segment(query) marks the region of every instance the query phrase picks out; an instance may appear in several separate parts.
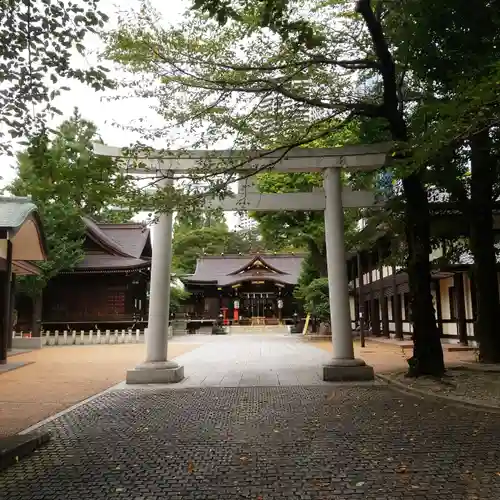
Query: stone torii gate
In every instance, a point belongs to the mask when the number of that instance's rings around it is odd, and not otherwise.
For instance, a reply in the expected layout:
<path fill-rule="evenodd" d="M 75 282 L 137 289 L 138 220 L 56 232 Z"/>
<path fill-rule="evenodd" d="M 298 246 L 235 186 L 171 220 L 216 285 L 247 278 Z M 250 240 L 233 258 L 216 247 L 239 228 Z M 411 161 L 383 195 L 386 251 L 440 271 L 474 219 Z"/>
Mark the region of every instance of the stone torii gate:
<path fill-rule="evenodd" d="M 375 202 L 373 193 L 366 191 L 352 191 L 342 187 L 341 170 L 373 170 L 384 166 L 390 144 L 375 144 L 323 149 L 295 148 L 286 153 L 263 151 L 213 151 L 171 152 L 167 155 L 160 154 L 135 157 L 141 165 L 132 169 L 134 174 L 159 177 L 157 185 L 161 188 L 173 183 L 176 174 L 188 174 L 199 168 L 201 163 L 235 160 L 243 176 L 268 168 L 278 172 L 323 172 L 324 187 L 307 193 L 260 194 L 249 177 L 239 182 L 237 196 L 218 200 L 206 200 L 210 207 L 221 207 L 224 211 L 255 210 L 269 211 L 290 210 L 301 211 L 324 210 L 329 293 L 333 354 L 331 361 L 322 367 L 324 381 L 369 380 L 374 378 L 373 368 L 354 356 L 344 244 L 344 207 L 357 208 L 374 206 Z M 184 367 L 168 359 L 168 335 L 173 218 L 171 213 L 159 214 L 159 220 L 156 226 L 152 255 L 148 327 L 146 333 L 146 361 L 127 372 L 127 384 L 166 383 L 180 382 L 184 377 Z M 120 158 L 126 158 L 119 148 L 94 143 L 94 152 L 99 155 Z"/>

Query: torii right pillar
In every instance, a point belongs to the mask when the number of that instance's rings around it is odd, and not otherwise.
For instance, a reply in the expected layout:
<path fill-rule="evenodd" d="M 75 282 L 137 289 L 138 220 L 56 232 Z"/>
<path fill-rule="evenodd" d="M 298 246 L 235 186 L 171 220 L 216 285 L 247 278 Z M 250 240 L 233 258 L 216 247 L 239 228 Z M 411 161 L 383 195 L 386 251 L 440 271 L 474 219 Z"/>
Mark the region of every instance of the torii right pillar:
<path fill-rule="evenodd" d="M 341 168 L 331 167 L 323 170 L 325 195 L 326 201 L 324 217 L 325 221 L 325 236 L 327 256 L 329 295 L 333 354 L 333 358 L 329 363 L 323 366 L 323 381 L 365 381 L 374 379 L 374 372 L 372 367 L 365 364 L 363 360 L 354 358 L 353 335 L 351 325 L 344 234 L 344 216 L 342 198 Z"/>

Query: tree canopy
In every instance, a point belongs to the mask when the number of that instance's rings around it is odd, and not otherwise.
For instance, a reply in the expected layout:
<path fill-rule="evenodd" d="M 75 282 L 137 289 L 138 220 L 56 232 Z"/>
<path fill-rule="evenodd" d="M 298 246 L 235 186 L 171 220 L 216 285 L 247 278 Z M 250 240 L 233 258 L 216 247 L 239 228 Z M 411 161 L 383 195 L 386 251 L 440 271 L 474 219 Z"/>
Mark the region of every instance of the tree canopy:
<path fill-rule="evenodd" d="M 62 124 L 54 135 L 43 129 L 31 138 L 28 148 L 18 155 L 18 174 L 7 190 L 15 196 L 29 196 L 39 209 L 48 243 L 48 261 L 41 264 L 43 274 L 39 277 L 22 280 L 24 291 L 34 295 L 43 288 L 48 280 L 62 270 L 71 269 L 83 256 L 82 246 L 84 235 L 84 225 L 81 217 L 90 217 L 101 222 L 121 222 L 130 220 L 133 214 L 128 207 L 127 201 L 136 190 L 133 180 L 121 171 L 119 165 L 112 159 L 94 155 L 91 142 L 97 139 L 95 125 L 81 118 L 76 109 L 73 117 Z"/>
<path fill-rule="evenodd" d="M 211 214 L 200 212 L 192 212 L 188 214 L 178 214 L 175 226 L 173 242 L 173 272 L 181 274 L 189 274 L 194 272 L 197 259 L 203 255 L 242 254 L 259 251 L 264 249 L 263 243 L 259 241 L 258 235 L 253 231 L 229 231 L 222 212 L 217 211 Z M 218 219 L 222 214 L 222 219 Z"/>
<path fill-rule="evenodd" d="M 55 97 L 62 91 L 68 89 L 64 85 L 64 80 L 73 79 L 87 83 L 97 90 L 112 86 L 112 81 L 107 77 L 105 67 L 97 66 L 85 69 L 75 64 L 74 55 L 75 50 L 81 54 L 85 53 L 84 40 L 87 34 L 100 32 L 108 18 L 105 14 L 98 10 L 98 0 L 45 0 L 43 1 L 3 1 L 0 7 L 0 82 L 2 90 L 0 94 L 0 124 L 0 151 L 11 152 L 9 137 L 19 137 L 36 132 L 37 120 L 47 112 L 58 112 L 53 103 Z"/>

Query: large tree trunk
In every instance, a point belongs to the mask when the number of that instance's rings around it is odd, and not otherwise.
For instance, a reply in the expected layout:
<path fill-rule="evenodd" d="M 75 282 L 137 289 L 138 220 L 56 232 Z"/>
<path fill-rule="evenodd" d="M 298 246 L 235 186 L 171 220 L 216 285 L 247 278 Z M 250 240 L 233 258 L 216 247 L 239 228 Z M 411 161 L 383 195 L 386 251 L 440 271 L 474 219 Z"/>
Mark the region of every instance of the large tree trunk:
<path fill-rule="evenodd" d="M 405 210 L 405 227 L 408 250 L 407 272 L 409 277 L 411 316 L 414 331 L 413 336 L 414 346 L 413 357 L 409 360 L 410 367 L 408 375 L 413 376 L 426 375 L 441 376 L 445 371 L 443 355 L 439 332 L 437 326 L 431 292 L 430 264 L 429 259 L 430 250 L 429 211 L 427 194 L 418 174 L 414 173 L 403 180 L 403 187 L 406 199 Z"/>
<path fill-rule="evenodd" d="M 327 277 L 328 275 L 327 263 L 326 252 L 326 246 L 323 250 L 318 246 L 316 242 L 312 240 L 308 240 L 308 246 L 312 261 L 320 277 Z"/>
<path fill-rule="evenodd" d="M 403 188 L 406 200 L 405 207 L 405 216 L 406 236 L 409 257 L 407 269 L 409 277 L 413 328 L 414 354 L 410 361 L 409 375 L 414 376 L 427 374 L 439 376 L 444 373 L 443 353 L 432 302 L 429 257 L 431 250 L 429 225 L 430 221 L 427 194 L 419 173 L 415 172 L 403 179 Z M 408 141 L 408 132 L 406 122 L 400 105 L 395 65 L 380 20 L 373 11 L 371 0 L 357 0 L 356 9 L 362 16 L 370 35 L 383 83 L 383 97 L 382 114 L 388 121 L 393 141 L 404 143 Z"/>
<path fill-rule="evenodd" d="M 493 185 L 495 178 L 495 162 L 490 153 L 491 147 L 489 131 L 485 130 L 472 137 L 470 141 L 471 155 L 471 188 L 470 211 L 471 220 L 469 245 L 474 257 L 474 283 L 476 290 L 476 298 L 477 316 L 475 332 L 479 345 L 479 352 L 480 362 L 500 363 L 500 336 L 497 325 L 497 321 L 500 316 L 500 302 L 498 284 L 492 210 L 493 206 Z"/>

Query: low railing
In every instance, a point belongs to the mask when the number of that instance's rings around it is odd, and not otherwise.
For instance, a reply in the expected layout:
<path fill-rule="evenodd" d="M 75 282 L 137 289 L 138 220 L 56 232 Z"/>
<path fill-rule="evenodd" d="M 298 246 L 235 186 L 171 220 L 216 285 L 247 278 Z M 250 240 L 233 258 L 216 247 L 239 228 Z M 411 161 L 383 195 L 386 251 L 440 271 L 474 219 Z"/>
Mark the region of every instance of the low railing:
<path fill-rule="evenodd" d="M 41 346 L 88 345 L 111 344 L 135 344 L 144 343 L 144 330 L 136 329 L 137 330 L 127 329 L 118 330 L 90 330 L 86 331 L 66 330 L 43 331 L 39 338 L 32 337 L 30 332 L 13 332 L 13 339 L 15 344 L 17 339 L 26 339 L 27 344 L 32 340 L 39 339 Z M 170 325 L 169 330 L 169 337 L 172 337 L 172 328 Z"/>

